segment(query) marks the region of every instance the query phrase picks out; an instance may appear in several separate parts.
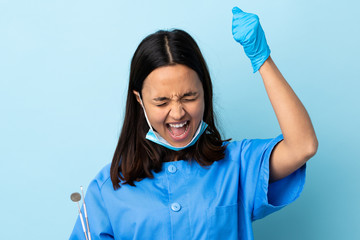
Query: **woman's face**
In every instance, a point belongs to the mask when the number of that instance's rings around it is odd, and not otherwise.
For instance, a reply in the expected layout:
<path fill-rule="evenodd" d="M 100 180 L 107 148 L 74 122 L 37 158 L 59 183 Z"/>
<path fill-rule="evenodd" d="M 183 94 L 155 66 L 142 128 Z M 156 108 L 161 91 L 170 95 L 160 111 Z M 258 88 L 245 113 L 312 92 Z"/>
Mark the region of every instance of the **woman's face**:
<path fill-rule="evenodd" d="M 148 75 L 143 84 L 142 95 L 142 100 L 149 120 L 153 128 L 157 132 L 172 145 L 176 147 L 181 147 L 190 142 L 196 131 L 203 117 L 205 105 L 204 102 L 204 94 L 202 84 L 196 72 L 185 65 L 177 64 L 176 65 L 157 68 Z M 138 93 L 134 91 L 138 101 L 140 103 Z"/>

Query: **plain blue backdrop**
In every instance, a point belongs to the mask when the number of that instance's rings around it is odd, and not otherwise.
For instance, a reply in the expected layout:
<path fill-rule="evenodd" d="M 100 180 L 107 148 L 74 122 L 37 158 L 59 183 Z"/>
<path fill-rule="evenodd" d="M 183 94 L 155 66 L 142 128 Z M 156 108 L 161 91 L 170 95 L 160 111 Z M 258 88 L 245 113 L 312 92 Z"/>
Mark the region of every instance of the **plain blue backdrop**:
<path fill-rule="evenodd" d="M 208 63 L 214 86 L 215 106 L 223 136 L 239 140 L 246 138 L 268 138 L 278 136 L 280 129 L 268 99 L 259 73 L 253 74 L 250 62 L 245 55 L 241 46 L 233 40 L 231 33 L 232 7 L 236 5 L 245 11 L 258 14 L 272 52 L 272 57 L 309 112 L 319 140 L 318 154 L 308 162 L 306 185 L 302 194 L 296 202 L 276 213 L 254 223 L 255 239 L 297 240 L 308 239 L 360 239 L 360 160 L 357 156 L 360 118 L 359 103 L 359 81 L 360 5 L 357 1 L 287 1 L 283 0 L 263 1 L 233 1 L 185 0 L 179 1 L 71 0 L 0 0 L 0 184 L 0 217 L 1 239 L 68 239 L 77 216 L 77 207 L 69 198 L 71 193 L 80 190 L 79 185 L 86 186 L 102 167 L 111 161 L 122 124 L 130 61 L 137 46 L 144 37 L 158 29 L 181 28 L 189 32 L 198 43 Z"/>

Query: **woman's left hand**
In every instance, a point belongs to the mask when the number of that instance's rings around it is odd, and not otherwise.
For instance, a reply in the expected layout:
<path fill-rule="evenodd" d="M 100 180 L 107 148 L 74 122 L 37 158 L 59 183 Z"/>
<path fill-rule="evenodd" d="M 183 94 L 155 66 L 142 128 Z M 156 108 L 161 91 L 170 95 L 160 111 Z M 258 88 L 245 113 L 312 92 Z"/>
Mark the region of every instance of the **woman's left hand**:
<path fill-rule="evenodd" d="M 232 10 L 233 14 L 232 27 L 232 32 L 234 39 L 242 45 L 246 54 L 249 58 L 252 64 L 254 72 L 258 71 L 261 66 L 267 60 L 270 55 L 270 49 L 267 43 L 264 32 L 260 24 L 259 17 L 255 14 L 243 12 L 242 10 L 235 6 Z"/>
<path fill-rule="evenodd" d="M 270 181 L 275 181 L 284 178 L 302 166 L 316 153 L 318 145 L 317 138 L 309 116 L 305 108 L 290 86 L 282 75 L 270 56 L 270 50 L 266 41 L 264 32 L 260 24 L 258 16 L 254 14 L 244 12 L 238 8 L 234 6 L 233 11 L 232 31 L 234 39 L 242 45 L 246 54 L 250 59 L 255 73 L 259 70 L 266 90 L 278 120 L 284 139 L 284 140 L 277 144 L 272 153 L 270 159 Z"/>

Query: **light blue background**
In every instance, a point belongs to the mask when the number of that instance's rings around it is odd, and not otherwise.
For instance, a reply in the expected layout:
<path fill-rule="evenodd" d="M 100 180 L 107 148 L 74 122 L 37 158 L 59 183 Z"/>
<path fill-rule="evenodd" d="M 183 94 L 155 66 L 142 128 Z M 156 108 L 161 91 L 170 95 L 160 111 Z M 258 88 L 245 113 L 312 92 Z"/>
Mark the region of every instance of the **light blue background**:
<path fill-rule="evenodd" d="M 360 160 L 358 156 L 360 112 L 359 107 L 359 82 L 360 4 L 356 1 L 287 1 L 281 0 L 265 1 L 189 1 L 155 1 L 31 0 L 0 0 L 0 180 L 1 184 L 0 211 L 1 239 L 68 239 L 77 216 L 77 207 L 69 198 L 71 193 L 79 190 L 80 185 L 86 186 L 102 167 L 111 161 L 121 127 L 131 57 L 140 41 L 147 35 L 159 29 L 181 28 L 191 33 L 201 48 L 209 66 L 215 89 L 215 104 L 223 134 L 234 139 L 275 137 L 281 132 L 258 73 L 253 74 L 251 66 L 242 49 L 233 39 L 231 33 L 232 6 L 238 5 L 242 10 L 259 14 L 275 62 L 306 107 L 312 119 L 320 143 L 318 153 L 308 164 L 306 185 L 302 194 L 296 202 L 263 220 L 254 223 L 255 239 L 328 239 L 360 239 Z"/>

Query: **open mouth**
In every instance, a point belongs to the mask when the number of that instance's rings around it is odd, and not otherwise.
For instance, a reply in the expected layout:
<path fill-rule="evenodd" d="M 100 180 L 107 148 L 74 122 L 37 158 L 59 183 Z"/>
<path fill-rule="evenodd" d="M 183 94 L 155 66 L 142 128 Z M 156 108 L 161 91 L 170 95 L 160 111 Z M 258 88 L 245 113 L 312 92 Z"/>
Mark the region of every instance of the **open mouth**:
<path fill-rule="evenodd" d="M 166 124 L 169 131 L 172 137 L 177 139 L 181 138 L 180 139 L 186 136 L 188 132 L 189 128 L 189 122 L 191 121 L 186 121 L 178 123 L 175 124 L 171 123 L 172 124 Z"/>

